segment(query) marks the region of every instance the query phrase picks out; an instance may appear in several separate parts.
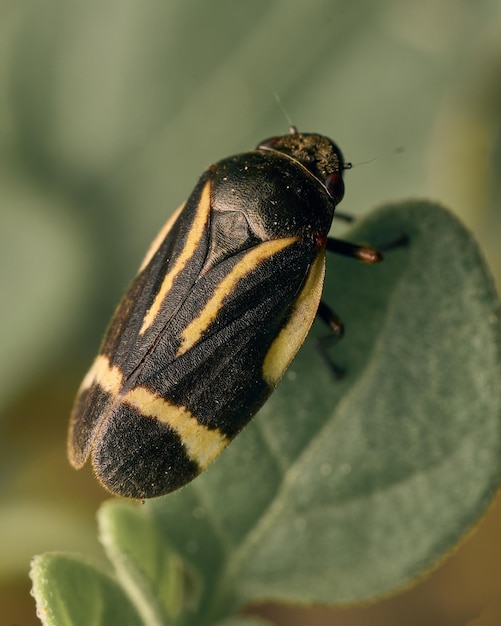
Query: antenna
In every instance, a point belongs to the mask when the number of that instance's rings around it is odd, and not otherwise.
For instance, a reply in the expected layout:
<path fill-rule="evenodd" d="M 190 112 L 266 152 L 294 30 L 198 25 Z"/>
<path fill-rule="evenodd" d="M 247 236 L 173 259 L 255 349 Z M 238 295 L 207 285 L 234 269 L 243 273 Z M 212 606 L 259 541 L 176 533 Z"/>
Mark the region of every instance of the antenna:
<path fill-rule="evenodd" d="M 273 91 L 274 97 L 288 124 L 290 133 L 292 134 L 296 134 L 297 130 L 292 121 L 289 115 L 282 102 L 278 93 L 274 90 Z"/>
<path fill-rule="evenodd" d="M 378 159 L 376 158 L 378 157 L 374 157 L 370 159 L 365 161 L 354 163 L 347 164 L 351 167 L 349 168 L 344 168 L 346 169 L 350 169 L 353 167 L 370 163 Z"/>

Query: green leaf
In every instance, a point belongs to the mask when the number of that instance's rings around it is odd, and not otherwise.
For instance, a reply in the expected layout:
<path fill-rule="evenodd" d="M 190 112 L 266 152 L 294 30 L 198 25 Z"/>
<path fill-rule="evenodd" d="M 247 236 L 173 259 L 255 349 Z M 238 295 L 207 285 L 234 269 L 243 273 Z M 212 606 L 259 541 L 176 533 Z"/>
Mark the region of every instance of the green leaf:
<path fill-rule="evenodd" d="M 346 322 L 347 334 L 331 355 L 347 373 L 339 382 L 322 362 L 312 339 L 306 343 L 274 395 L 241 435 L 202 476 L 177 493 L 141 505 L 120 501 L 109 502 L 100 512 L 101 539 L 118 577 L 144 623 L 195 626 L 242 622 L 234 615 L 247 603 L 269 601 L 332 605 L 359 602 L 400 589 L 434 566 L 482 516 L 496 491 L 501 471 L 501 416 L 499 303 L 489 274 L 472 237 L 448 212 L 428 202 L 416 202 L 382 208 L 356 226 L 349 239 L 383 245 L 407 235 L 409 244 L 388 250 L 383 263 L 369 267 L 341 257 L 331 258 L 324 295 Z M 77 561 L 66 560 L 64 566 L 76 568 L 70 577 L 54 572 L 58 593 L 53 610 L 73 604 L 82 587 L 66 581 L 77 580 L 82 570 L 95 583 L 87 592 L 94 602 L 107 592 L 101 581 L 107 580 L 110 595 L 119 593 L 113 580 Z M 319 324 L 312 330 L 312 338 L 326 333 Z"/>
<path fill-rule="evenodd" d="M 147 503 L 169 543 L 195 565 L 206 584 L 201 606 L 207 615 L 217 606 L 265 600 L 330 604 L 355 602 L 385 594 L 407 585 L 442 558 L 483 514 L 499 483 L 501 453 L 500 337 L 498 300 L 485 264 L 472 237 L 449 213 L 424 201 L 384 208 L 357 225 L 350 238 L 382 245 L 406 234 L 410 245 L 389 251 L 384 262 L 374 268 L 335 256 L 328 269 L 325 297 L 345 319 L 347 332 L 333 356 L 348 374 L 338 383 L 320 361 L 311 341 L 303 348 L 278 390 L 247 429 L 204 475 L 176 494 Z M 313 334 L 326 333 L 318 326 Z"/>
<path fill-rule="evenodd" d="M 113 578 L 79 558 L 57 553 L 50 553 L 33 558 L 30 576 L 33 583 L 33 591 L 37 604 L 37 615 L 45 626 L 141 626 L 142 623 L 130 602 L 121 588 Z"/>

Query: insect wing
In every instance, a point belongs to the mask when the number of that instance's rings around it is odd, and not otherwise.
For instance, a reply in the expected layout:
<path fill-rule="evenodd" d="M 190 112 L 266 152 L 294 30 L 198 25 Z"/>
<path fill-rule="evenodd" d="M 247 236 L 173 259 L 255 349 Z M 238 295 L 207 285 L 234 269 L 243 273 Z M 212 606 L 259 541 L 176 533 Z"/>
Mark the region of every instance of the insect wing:
<path fill-rule="evenodd" d="M 262 242 L 224 259 L 206 272 L 201 272 L 207 257 L 210 202 L 209 183 L 198 187 L 163 240 L 153 252 L 121 303 L 110 326 L 97 359 L 83 383 L 75 406 L 70 433 L 70 457 L 75 466 L 82 467 L 91 452 L 94 469 L 101 482 L 113 493 L 138 498 L 151 497 L 172 491 L 190 480 L 207 467 L 264 403 L 302 343 L 315 316 L 323 282 L 324 254 L 296 236 Z"/>
<path fill-rule="evenodd" d="M 156 338 L 178 309 L 195 281 L 204 262 L 208 236 L 206 227 L 210 210 L 210 198 L 207 192 L 203 194 L 204 186 L 199 184 L 176 219 L 169 220 L 161 232 L 163 236 L 156 239 L 130 288 L 121 301 L 109 325 L 97 357 L 81 385 L 72 411 L 68 443 L 68 450 L 71 463 L 78 468 L 82 467 L 87 459 L 102 422 L 106 419 L 121 389 L 146 358 Z M 162 298 L 161 292 L 169 291 L 169 298 Z M 199 236 L 195 246 L 194 233 Z M 161 300 L 162 315 L 158 314 Z M 192 253 L 187 259 L 187 248 Z"/>

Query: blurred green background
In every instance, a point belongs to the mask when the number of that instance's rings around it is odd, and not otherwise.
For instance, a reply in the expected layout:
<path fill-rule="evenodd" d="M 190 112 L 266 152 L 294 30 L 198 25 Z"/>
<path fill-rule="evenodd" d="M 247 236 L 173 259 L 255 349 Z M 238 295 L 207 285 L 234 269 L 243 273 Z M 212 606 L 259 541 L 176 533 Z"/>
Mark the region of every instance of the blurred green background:
<path fill-rule="evenodd" d="M 220 158 L 249 149 L 268 136 L 287 132 L 288 123 L 274 96 L 276 92 L 299 130 L 324 133 L 339 143 L 347 159 L 358 165 L 348 173 L 343 211 L 362 214 L 385 202 L 420 196 L 444 202 L 469 226 L 480 242 L 497 281 L 501 286 L 501 141 L 501 4 L 496 0 L 354 1 L 342 1 L 119 0 L 4 0 L 0 2 L 0 266 L 2 293 L 0 371 L 0 457 L 2 502 L 0 512 L 0 607 L 4 624 L 37 624 L 27 571 L 31 555 L 49 550 L 71 550 L 102 557 L 95 538 L 95 510 L 106 496 L 87 470 L 77 473 L 69 468 L 65 454 L 67 419 L 74 393 L 98 346 L 105 325 L 152 238 L 169 214 L 186 198 L 205 167 Z M 478 530 L 445 564 L 412 590 L 367 607 L 326 610 L 266 607 L 261 611 L 283 625 L 397 626 L 465 624 L 483 613 L 474 626 L 486 626 L 501 607 L 501 505 L 495 504 Z"/>

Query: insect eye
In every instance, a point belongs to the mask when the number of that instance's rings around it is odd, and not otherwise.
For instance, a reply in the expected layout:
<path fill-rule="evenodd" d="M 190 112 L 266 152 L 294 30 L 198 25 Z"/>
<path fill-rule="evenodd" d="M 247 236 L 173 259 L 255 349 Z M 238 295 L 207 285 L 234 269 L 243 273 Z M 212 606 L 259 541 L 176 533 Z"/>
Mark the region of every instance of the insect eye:
<path fill-rule="evenodd" d="M 339 172 L 331 173 L 325 180 L 325 185 L 330 196 L 334 199 L 336 203 L 339 203 L 342 199 L 344 195 L 344 184 L 342 176 Z"/>
<path fill-rule="evenodd" d="M 273 149 L 280 143 L 281 137 L 274 137 L 262 142 L 259 146 L 259 148 L 268 148 Z"/>

